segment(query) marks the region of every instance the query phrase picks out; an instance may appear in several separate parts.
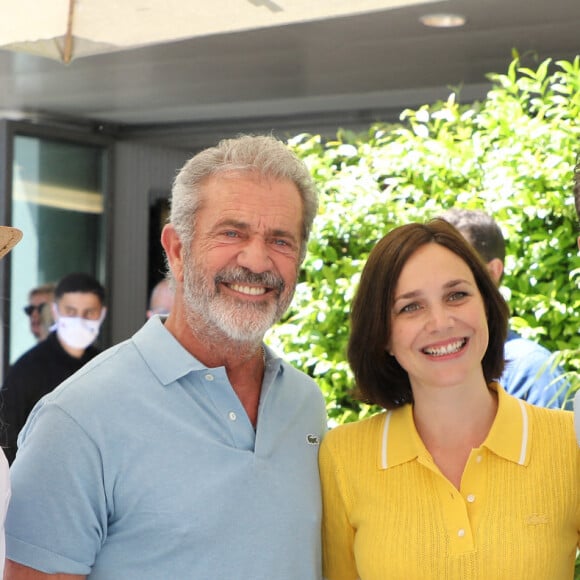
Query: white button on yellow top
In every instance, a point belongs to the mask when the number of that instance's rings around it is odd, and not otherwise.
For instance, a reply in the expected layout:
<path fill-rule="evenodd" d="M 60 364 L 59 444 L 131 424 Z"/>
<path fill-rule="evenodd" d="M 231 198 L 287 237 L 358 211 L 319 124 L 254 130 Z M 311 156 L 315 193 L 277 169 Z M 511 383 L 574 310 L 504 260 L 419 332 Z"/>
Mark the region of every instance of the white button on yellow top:
<path fill-rule="evenodd" d="M 458 537 L 463 538 L 465 535 L 465 530 L 461 528 L 462 529 L 459 529 L 457 533 Z"/>
<path fill-rule="evenodd" d="M 475 495 L 471 494 L 467 495 L 467 498 L 466 498 L 469 503 L 473 503 L 475 500 Z"/>

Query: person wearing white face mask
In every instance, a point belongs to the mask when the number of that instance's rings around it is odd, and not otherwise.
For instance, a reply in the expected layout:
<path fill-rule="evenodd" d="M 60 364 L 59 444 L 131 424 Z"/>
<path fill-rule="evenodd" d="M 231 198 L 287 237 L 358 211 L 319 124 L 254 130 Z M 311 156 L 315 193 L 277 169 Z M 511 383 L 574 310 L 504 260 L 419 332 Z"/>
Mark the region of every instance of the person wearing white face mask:
<path fill-rule="evenodd" d="M 0 391 L 0 413 L 4 428 L 0 440 L 10 465 L 14 459 L 17 449 L 17 437 L 34 405 L 45 395 L 78 370 L 87 362 L 96 356 L 101 350 L 93 345 L 99 334 L 100 327 L 106 315 L 105 298 L 105 290 L 98 280 L 86 273 L 72 273 L 62 278 L 58 283 L 55 290 L 55 302 L 52 306 L 55 323 L 49 336 L 19 358 L 9 370 Z"/>

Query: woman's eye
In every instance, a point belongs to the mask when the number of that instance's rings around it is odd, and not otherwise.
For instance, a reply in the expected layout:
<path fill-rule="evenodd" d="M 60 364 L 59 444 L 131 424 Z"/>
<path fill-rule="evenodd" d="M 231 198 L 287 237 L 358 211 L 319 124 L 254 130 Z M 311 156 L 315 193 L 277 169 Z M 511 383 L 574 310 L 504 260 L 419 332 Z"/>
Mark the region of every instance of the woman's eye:
<path fill-rule="evenodd" d="M 415 303 L 404 305 L 400 310 L 401 313 L 409 312 L 413 312 L 419 309 L 420 308 L 419 304 Z"/>
<path fill-rule="evenodd" d="M 453 301 L 459 300 L 469 295 L 465 292 L 461 291 L 456 291 L 458 292 L 453 292 L 449 297 L 450 300 Z"/>

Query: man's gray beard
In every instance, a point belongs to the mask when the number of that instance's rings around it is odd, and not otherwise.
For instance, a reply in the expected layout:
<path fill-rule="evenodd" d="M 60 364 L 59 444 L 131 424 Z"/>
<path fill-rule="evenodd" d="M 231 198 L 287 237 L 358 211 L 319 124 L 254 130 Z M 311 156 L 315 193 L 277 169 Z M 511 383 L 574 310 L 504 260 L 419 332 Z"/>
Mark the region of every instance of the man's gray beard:
<path fill-rule="evenodd" d="M 291 302 L 294 292 L 294 287 L 286 294 L 287 289 L 280 278 L 272 273 L 254 274 L 242 267 L 219 271 L 213 281 L 208 278 L 202 266 L 190 257 L 185 256 L 184 275 L 184 298 L 187 305 L 187 322 L 194 333 L 212 341 L 227 339 L 239 343 L 256 343 L 261 341 L 267 331 L 281 318 Z M 247 283 L 262 283 L 270 287 L 274 286 L 277 300 L 274 304 L 270 301 L 261 303 L 246 301 L 220 293 L 218 281 L 222 279 L 242 284 Z M 200 320 L 203 326 L 200 329 Z"/>

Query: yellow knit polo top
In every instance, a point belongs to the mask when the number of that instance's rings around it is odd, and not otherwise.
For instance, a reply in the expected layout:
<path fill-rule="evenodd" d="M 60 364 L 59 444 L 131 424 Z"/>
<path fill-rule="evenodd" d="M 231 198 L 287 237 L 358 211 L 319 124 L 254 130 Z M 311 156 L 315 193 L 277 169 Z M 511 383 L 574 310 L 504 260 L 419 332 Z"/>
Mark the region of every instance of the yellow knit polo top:
<path fill-rule="evenodd" d="M 575 438 L 572 412 L 534 407 L 507 394 L 495 383 L 499 402 L 498 411 L 490 432 L 481 447 L 472 450 L 464 471 L 459 492 L 439 471 L 415 429 L 410 405 L 331 430 L 323 441 L 319 455 L 323 497 L 323 552 L 324 578 L 332 580 L 572 580 L 580 527 L 579 485 L 580 481 L 580 451 Z"/>

